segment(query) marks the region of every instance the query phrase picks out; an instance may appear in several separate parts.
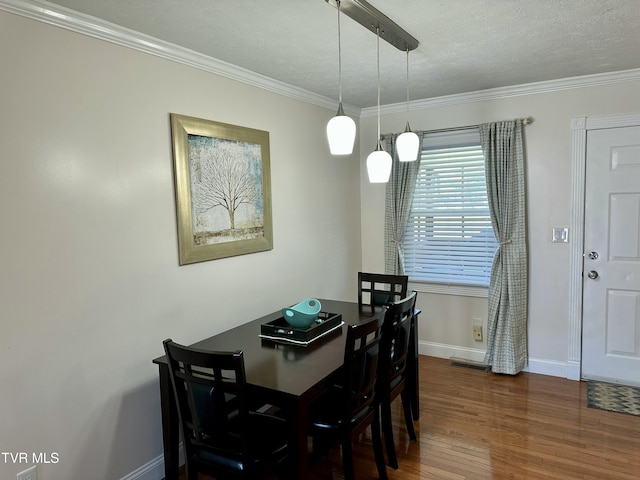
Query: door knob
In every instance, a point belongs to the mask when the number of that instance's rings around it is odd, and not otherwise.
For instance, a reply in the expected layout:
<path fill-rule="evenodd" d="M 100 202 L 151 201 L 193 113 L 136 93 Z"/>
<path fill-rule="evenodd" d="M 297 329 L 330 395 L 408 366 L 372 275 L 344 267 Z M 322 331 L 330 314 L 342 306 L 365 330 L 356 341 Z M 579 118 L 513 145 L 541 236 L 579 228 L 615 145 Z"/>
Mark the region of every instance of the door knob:
<path fill-rule="evenodd" d="M 598 277 L 599 275 L 597 271 L 593 270 L 592 270 L 588 272 L 588 278 L 593 279 L 599 278 Z"/>
<path fill-rule="evenodd" d="M 588 253 L 588 258 L 592 260 L 596 260 L 598 257 L 598 253 L 596 251 L 592 251 Z"/>

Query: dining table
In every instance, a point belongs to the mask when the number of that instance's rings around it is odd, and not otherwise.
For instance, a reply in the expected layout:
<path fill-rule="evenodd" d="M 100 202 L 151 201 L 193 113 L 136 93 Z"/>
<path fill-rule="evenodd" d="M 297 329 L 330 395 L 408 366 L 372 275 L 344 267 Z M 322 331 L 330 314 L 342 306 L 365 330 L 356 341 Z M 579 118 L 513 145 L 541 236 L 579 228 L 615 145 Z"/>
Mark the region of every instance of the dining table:
<path fill-rule="evenodd" d="M 343 364 L 347 325 L 357 324 L 375 317 L 382 321 L 386 309 L 378 308 L 374 311 L 361 309 L 357 303 L 319 298 L 323 313 L 341 316 L 341 326 L 334 329 L 305 345 L 261 337 L 262 327 L 278 320 L 283 316 L 281 311 L 277 311 L 199 341 L 191 345 L 195 348 L 213 351 L 243 351 L 247 385 L 253 399 L 278 408 L 288 421 L 291 452 L 297 479 L 308 478 L 309 462 L 307 446 L 309 404 L 334 381 Z M 180 433 L 177 408 L 171 384 L 166 356 L 162 355 L 152 361 L 158 366 L 159 378 L 164 456 L 165 480 L 179 480 L 179 453 Z M 417 371 L 417 319 L 415 317 L 410 361 L 408 367 L 410 373 L 407 382 L 411 393 L 413 418 L 418 418 Z"/>

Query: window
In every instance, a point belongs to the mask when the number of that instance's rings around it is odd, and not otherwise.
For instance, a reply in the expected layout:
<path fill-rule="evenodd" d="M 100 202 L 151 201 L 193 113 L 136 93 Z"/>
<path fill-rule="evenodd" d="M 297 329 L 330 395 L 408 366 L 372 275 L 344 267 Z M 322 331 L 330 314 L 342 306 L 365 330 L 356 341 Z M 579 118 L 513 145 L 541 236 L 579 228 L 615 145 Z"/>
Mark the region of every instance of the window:
<path fill-rule="evenodd" d="M 489 284 L 491 266 L 497 246 L 491 223 L 487 197 L 483 156 L 478 128 L 448 132 L 425 134 L 420 159 L 420 166 L 404 241 L 405 272 L 413 281 L 482 286 Z"/>

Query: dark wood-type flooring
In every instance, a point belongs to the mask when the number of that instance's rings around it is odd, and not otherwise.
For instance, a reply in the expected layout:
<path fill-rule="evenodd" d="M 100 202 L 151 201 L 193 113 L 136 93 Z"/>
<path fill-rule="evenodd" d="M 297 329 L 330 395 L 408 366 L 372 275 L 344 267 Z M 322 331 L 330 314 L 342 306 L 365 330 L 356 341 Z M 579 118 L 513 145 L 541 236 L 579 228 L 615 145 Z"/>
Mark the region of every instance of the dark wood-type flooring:
<path fill-rule="evenodd" d="M 437 479 L 442 480 L 530 479 L 541 480 L 640 480 L 640 417 L 588 408 L 586 398 L 586 383 L 548 376 L 524 373 L 514 376 L 507 376 L 461 367 L 450 366 L 446 359 L 422 356 L 419 360 L 421 416 L 416 425 L 418 442 L 409 442 L 404 425 L 400 400 L 395 401 L 393 407 L 396 444 L 399 456 L 399 470 L 388 469 L 389 480 Z M 356 480 L 377 479 L 373 457 L 369 430 L 354 447 Z M 343 479 L 339 447 L 337 447 L 312 467 L 312 480 Z M 202 475 L 199 480 L 210 480 Z"/>

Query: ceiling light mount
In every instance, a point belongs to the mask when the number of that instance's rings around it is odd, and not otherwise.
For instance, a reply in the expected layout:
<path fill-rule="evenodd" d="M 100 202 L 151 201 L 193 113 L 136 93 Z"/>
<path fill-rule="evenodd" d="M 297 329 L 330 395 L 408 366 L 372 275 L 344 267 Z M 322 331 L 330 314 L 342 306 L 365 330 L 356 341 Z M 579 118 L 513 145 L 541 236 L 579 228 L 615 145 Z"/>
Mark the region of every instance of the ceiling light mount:
<path fill-rule="evenodd" d="M 418 47 L 419 43 L 417 40 L 388 17 L 364 0 L 324 0 L 329 4 L 337 8 L 339 7 L 342 12 L 372 32 L 377 35 L 381 35 L 383 39 L 403 52 L 413 50 Z"/>

